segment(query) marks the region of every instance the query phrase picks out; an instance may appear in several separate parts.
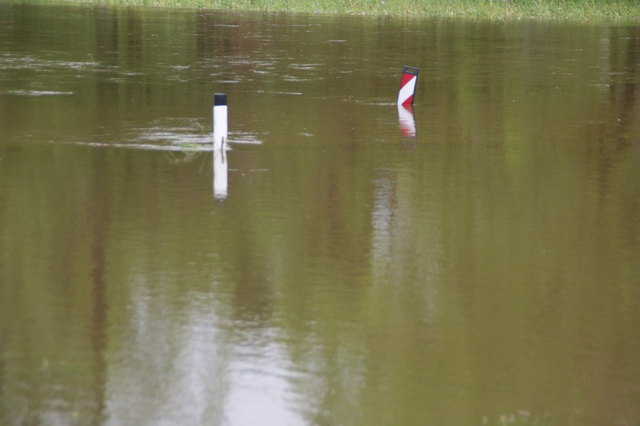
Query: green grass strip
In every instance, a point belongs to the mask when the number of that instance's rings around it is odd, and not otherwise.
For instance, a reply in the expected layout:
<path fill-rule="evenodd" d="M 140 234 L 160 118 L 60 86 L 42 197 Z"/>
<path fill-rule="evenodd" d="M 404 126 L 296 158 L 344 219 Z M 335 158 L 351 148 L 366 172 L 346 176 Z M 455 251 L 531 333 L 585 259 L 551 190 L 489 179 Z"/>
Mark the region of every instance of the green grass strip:
<path fill-rule="evenodd" d="M 452 17 L 501 20 L 518 20 L 527 19 L 557 21 L 640 23 L 640 0 L 93 0 L 26 0 L 27 3 L 70 3 L 135 6 L 189 8 L 285 12 L 336 14 Z"/>

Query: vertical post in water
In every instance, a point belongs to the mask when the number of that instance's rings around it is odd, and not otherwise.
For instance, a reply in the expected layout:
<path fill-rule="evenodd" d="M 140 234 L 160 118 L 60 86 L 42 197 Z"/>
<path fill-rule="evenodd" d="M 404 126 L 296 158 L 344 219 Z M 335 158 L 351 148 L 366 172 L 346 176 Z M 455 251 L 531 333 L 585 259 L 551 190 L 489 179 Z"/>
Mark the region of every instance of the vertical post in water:
<path fill-rule="evenodd" d="M 227 94 L 216 93 L 214 95 L 213 118 L 213 148 L 216 152 L 222 149 L 226 149 L 226 145 L 228 129 L 227 122 Z"/>
<path fill-rule="evenodd" d="M 226 154 L 226 150 L 228 127 L 227 120 L 228 116 L 227 107 L 227 94 L 214 93 L 213 119 L 213 184 L 214 198 L 223 200 L 227 197 L 228 177 L 228 167 Z"/>
<path fill-rule="evenodd" d="M 408 66 L 403 67 L 401 82 L 399 91 L 397 105 L 408 106 L 413 105 L 414 97 L 419 69 L 414 67 Z"/>

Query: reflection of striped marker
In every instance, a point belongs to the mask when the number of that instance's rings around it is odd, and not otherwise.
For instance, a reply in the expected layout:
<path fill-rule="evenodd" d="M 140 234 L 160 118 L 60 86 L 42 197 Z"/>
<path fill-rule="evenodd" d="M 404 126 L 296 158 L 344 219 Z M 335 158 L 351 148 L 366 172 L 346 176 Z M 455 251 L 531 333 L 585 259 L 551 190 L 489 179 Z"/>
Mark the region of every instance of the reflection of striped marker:
<path fill-rule="evenodd" d="M 411 105 L 404 106 L 402 105 L 397 105 L 398 111 L 399 122 L 402 134 L 405 137 L 416 137 L 416 127 L 412 107 Z"/>
<path fill-rule="evenodd" d="M 398 105 L 413 105 L 414 97 L 419 69 L 413 67 L 407 66 L 403 67 L 400 89 L 398 95 Z"/>
<path fill-rule="evenodd" d="M 227 123 L 227 94 L 214 93 L 213 120 L 213 146 L 214 150 L 226 149 L 226 144 L 228 128 Z"/>

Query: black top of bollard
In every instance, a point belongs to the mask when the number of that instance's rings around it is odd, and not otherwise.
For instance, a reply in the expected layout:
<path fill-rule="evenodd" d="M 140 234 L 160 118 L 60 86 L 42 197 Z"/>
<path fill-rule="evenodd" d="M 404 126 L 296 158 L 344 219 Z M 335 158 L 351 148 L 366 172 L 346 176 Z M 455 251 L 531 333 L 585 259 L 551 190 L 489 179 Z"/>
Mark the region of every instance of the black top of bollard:
<path fill-rule="evenodd" d="M 214 106 L 223 105 L 227 106 L 227 95 L 222 93 L 215 93 L 214 96 Z"/>

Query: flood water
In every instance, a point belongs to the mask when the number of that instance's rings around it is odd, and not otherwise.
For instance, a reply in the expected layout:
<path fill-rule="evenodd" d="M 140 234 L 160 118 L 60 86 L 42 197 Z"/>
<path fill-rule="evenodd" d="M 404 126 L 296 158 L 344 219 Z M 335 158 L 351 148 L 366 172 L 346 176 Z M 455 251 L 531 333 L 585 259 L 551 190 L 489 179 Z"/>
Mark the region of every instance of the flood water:
<path fill-rule="evenodd" d="M 640 27 L 508 22 L 40 6 L 0 4 L 0 425 L 640 425 Z M 214 170 L 211 109 L 215 92 L 229 95 L 229 150 Z M 397 110 L 396 98 L 403 65 L 420 68 L 414 111 Z"/>

